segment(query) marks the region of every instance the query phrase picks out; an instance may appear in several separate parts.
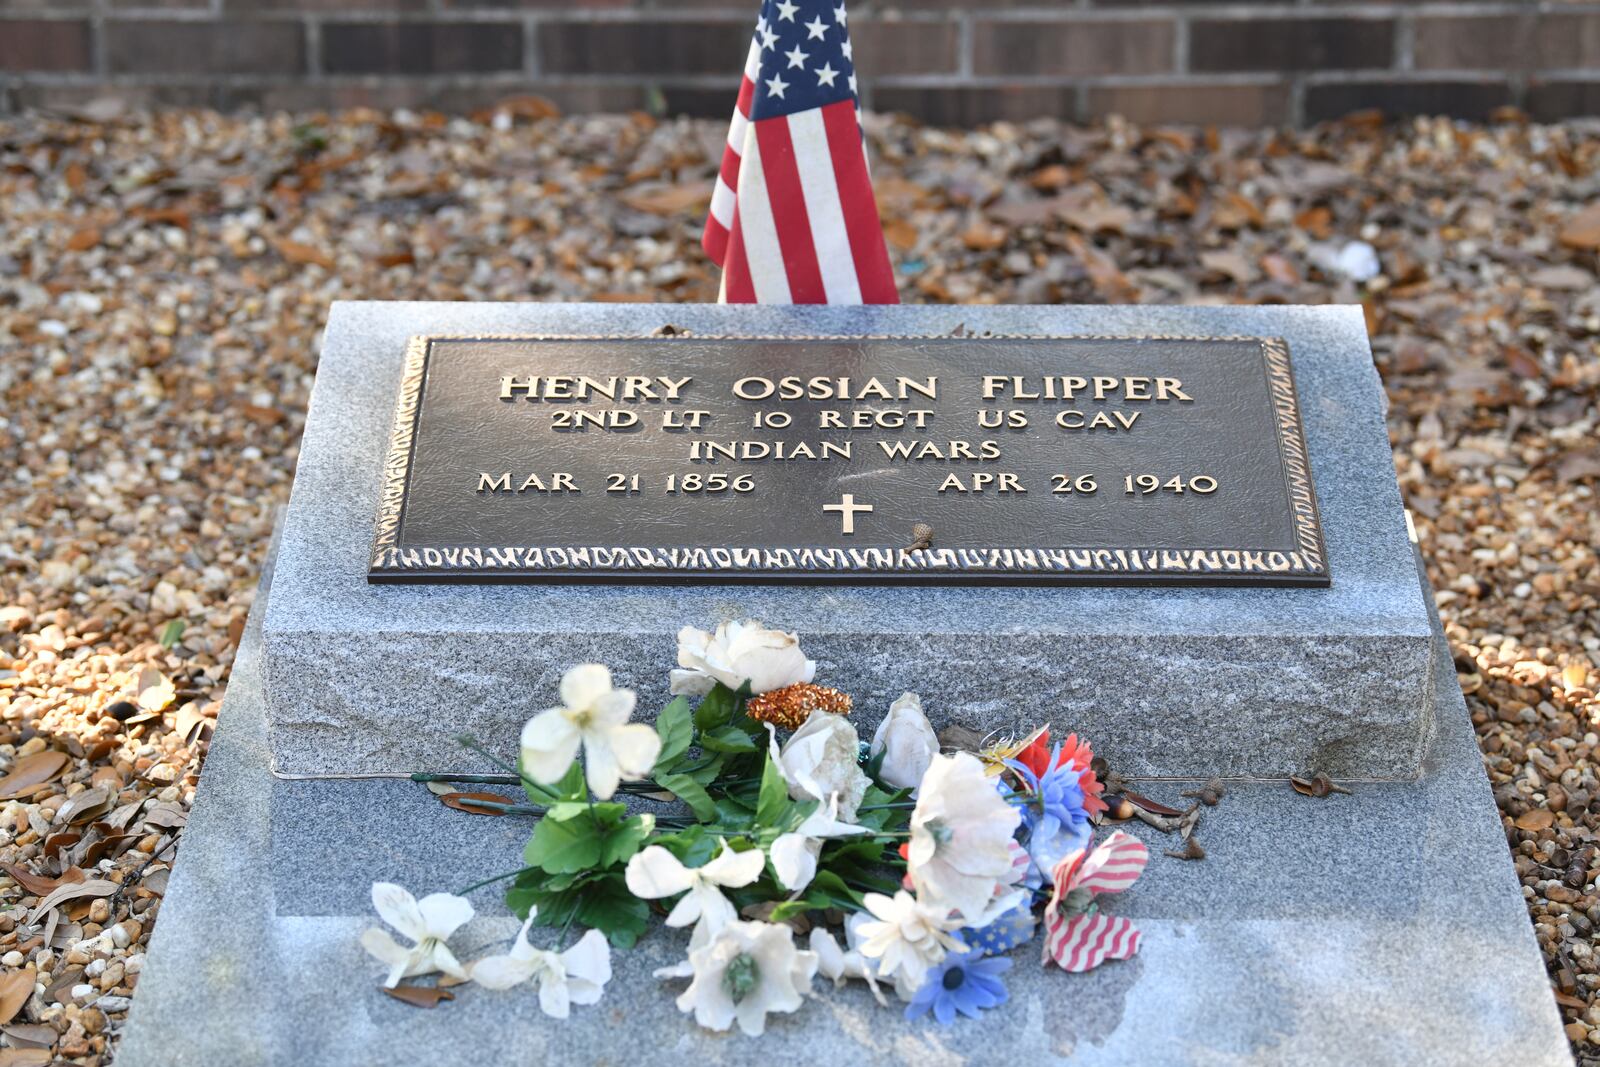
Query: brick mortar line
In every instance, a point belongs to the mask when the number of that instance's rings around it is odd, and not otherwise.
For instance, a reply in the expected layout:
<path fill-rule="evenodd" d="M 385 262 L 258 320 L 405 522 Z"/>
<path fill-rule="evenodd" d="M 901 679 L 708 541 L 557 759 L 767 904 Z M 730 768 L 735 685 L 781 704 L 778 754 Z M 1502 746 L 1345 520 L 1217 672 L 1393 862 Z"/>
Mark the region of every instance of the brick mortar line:
<path fill-rule="evenodd" d="M 1524 16 L 1538 23 L 1545 16 L 1600 14 L 1600 0 L 1562 0 L 1533 7 L 1513 2 L 1455 3 L 1419 7 L 1385 4 L 1332 7 L 1302 0 L 1302 6 L 1268 7 L 1227 4 L 1177 7 L 1169 4 L 1129 9 L 1069 7 L 992 11 L 977 7 L 940 12 L 897 13 L 891 18 L 869 18 L 881 25 L 975 24 L 981 22 L 1103 23 L 1212 20 L 1221 21 L 1301 21 L 1325 18 L 1360 21 L 1392 18 L 1398 21 L 1425 21 L 1431 18 Z M 310 21 L 343 23 L 506 24 L 532 22 L 648 24 L 658 22 L 678 23 L 753 24 L 746 16 L 724 9 L 700 12 L 664 9 L 520 12 L 464 9 L 411 11 L 287 12 L 222 13 L 215 9 L 120 9 L 113 11 L 86 8 L 69 11 L 0 12 L 0 21 L 93 22 L 97 16 L 108 22 L 188 22 L 227 25 Z"/>
<path fill-rule="evenodd" d="M 1390 2 L 1335 4 L 1313 0 L 1295 0 L 1279 7 L 1237 3 L 1179 5 L 1170 3 L 1136 7 L 1048 6 L 991 11 L 979 4 L 934 12 L 889 11 L 887 18 L 868 12 L 863 17 L 884 23 L 956 21 L 968 17 L 1022 21 L 1134 20 L 1159 17 L 1296 19 L 1323 17 L 1445 17 L 1467 15 L 1556 15 L 1600 12 L 1600 0 L 1537 0 L 1532 4 L 1508 0 L 1492 0 L 1482 3 L 1459 0 L 1417 4 Z M 155 7 L 110 9 L 98 4 L 0 15 L 0 19 L 59 21 L 88 18 L 99 13 L 124 21 L 214 21 L 222 23 L 285 20 L 313 17 L 337 21 L 517 21 L 522 18 L 568 21 L 737 21 L 754 23 L 736 8 L 672 9 L 650 8 L 521 12 L 439 7 L 439 0 L 429 0 L 429 6 L 421 11 L 377 10 L 338 12 L 322 11 L 234 12 L 221 9 L 221 0 L 213 0 L 203 9 L 174 9 Z"/>
<path fill-rule="evenodd" d="M 1504 68 L 1465 68 L 1434 71 L 1401 72 L 1390 70 L 1295 72 L 1228 72 L 1148 75 L 1108 75 L 963 78 L 950 74 L 893 75 L 870 80 L 868 84 L 877 88 L 928 89 L 1098 88 L 1268 87 L 1301 81 L 1311 84 L 1443 84 L 1485 79 L 1508 82 L 1516 75 Z M 183 73 L 155 74 L 124 73 L 101 75 L 93 71 L 0 73 L 7 85 L 90 86 L 157 88 L 271 84 L 340 87 L 439 84 L 467 86 L 478 84 L 513 87 L 531 85 L 524 70 L 500 70 L 480 73 L 369 74 L 323 73 L 309 78 L 301 72 L 209 74 Z M 701 88 L 737 90 L 736 80 L 725 75 L 609 75 L 553 74 L 538 76 L 536 85 L 606 87 L 658 86 L 666 89 Z M 1538 84 L 1600 83 L 1600 68 L 1556 68 L 1539 74 Z"/>

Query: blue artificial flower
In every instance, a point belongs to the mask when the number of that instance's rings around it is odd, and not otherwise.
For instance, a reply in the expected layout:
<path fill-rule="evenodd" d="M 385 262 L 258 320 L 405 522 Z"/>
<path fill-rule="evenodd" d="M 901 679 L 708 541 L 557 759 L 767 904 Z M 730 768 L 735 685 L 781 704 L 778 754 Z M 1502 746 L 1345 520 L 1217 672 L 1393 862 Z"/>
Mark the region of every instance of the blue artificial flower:
<path fill-rule="evenodd" d="M 949 952 L 942 963 L 929 971 L 923 985 L 918 989 L 905 1011 L 905 1019 L 914 1019 L 932 1011 L 939 1024 L 948 1026 L 953 1023 L 958 1012 L 970 1018 L 978 1018 L 983 1010 L 995 1007 L 1008 1001 L 1008 993 L 999 976 L 1010 968 L 1012 960 L 1002 957 L 980 957 L 971 950 Z"/>
<path fill-rule="evenodd" d="M 1081 785 L 1082 771 L 1060 761 L 1061 744 L 1052 751 L 1044 772 L 1040 775 L 1019 760 L 1005 760 L 1006 764 L 1028 788 L 1026 792 L 1012 793 L 1012 800 L 1021 808 L 1022 824 L 1028 833 L 1027 846 L 1035 870 L 1046 876 L 1062 857 L 1089 844 L 1093 831 L 1085 805 L 1085 794 Z"/>

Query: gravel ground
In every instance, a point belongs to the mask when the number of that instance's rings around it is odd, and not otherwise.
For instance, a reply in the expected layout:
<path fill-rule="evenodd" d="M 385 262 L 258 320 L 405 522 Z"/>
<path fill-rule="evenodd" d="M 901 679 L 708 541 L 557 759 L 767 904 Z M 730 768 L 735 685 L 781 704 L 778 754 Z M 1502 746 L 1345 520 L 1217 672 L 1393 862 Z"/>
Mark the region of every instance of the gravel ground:
<path fill-rule="evenodd" d="M 724 129 L 633 115 L 563 120 L 526 98 L 471 118 L 365 112 L 236 119 L 207 113 L 27 115 L 0 121 L 0 769 L 0 1067 L 109 1060 L 137 976 L 275 515 L 288 493 L 325 308 L 333 298 L 714 300 L 716 283 L 695 243 Z M 1600 420 L 1600 123 L 1532 126 L 1510 116 L 1490 128 L 1427 120 L 1390 128 L 1363 117 L 1302 133 L 1033 125 L 942 132 L 884 118 L 868 130 L 888 235 L 909 302 L 1364 302 L 1389 393 L 1397 469 L 1419 531 L 1530 910 L 1576 1054 L 1600 1064 L 1600 959 L 1591 946 L 1599 918 L 1600 594 L 1597 424 Z"/>

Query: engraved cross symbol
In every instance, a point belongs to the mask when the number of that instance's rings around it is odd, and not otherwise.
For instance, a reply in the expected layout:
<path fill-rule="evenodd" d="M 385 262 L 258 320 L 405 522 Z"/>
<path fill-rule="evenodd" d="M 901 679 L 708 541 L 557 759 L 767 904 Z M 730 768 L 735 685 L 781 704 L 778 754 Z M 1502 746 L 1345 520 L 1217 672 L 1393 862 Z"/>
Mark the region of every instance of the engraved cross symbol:
<path fill-rule="evenodd" d="M 853 495 L 847 493 L 842 495 L 840 502 L 836 504 L 824 505 L 822 510 L 826 512 L 837 512 L 841 514 L 842 525 L 841 534 L 851 536 L 854 532 L 854 516 L 856 512 L 870 513 L 874 510 L 872 506 L 867 504 L 857 504 L 854 500 Z"/>

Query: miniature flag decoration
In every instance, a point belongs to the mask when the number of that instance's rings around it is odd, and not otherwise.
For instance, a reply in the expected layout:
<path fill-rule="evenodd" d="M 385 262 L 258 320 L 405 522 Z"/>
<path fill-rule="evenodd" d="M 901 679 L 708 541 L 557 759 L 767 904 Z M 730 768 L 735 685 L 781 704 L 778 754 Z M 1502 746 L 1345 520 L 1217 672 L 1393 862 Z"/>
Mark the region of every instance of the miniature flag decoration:
<path fill-rule="evenodd" d="M 894 304 L 898 297 L 868 171 L 844 0 L 765 0 L 748 57 L 702 241 L 707 254 L 724 270 L 719 300 L 726 303 L 801 304 Z"/>
<path fill-rule="evenodd" d="M 1045 910 L 1044 960 L 1053 961 L 1069 972 L 1080 973 L 1095 968 L 1107 959 L 1129 959 L 1138 951 L 1141 934 L 1127 918 L 1107 916 L 1099 911 L 1094 899 L 1102 894 L 1122 892 L 1135 882 L 1148 863 L 1148 851 L 1144 843 L 1118 830 L 1093 851 L 1079 849 L 1060 860 L 1053 872 L 1053 891 Z"/>

